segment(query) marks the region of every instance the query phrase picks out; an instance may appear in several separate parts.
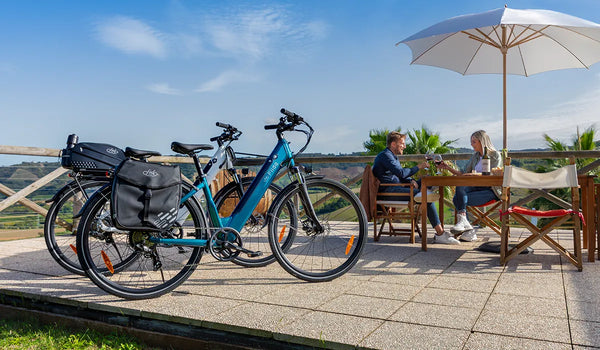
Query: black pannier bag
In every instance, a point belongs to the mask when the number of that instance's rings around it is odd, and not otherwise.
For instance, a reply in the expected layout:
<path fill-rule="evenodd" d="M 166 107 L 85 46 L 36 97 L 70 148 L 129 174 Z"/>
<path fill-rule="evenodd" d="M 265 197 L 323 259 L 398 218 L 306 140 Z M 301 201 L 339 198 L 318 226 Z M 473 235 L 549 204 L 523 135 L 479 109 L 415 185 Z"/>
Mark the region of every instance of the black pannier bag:
<path fill-rule="evenodd" d="M 120 164 L 116 170 L 112 185 L 111 208 L 112 217 L 116 227 L 120 229 L 133 230 L 159 230 L 167 228 L 176 221 L 181 198 L 181 174 L 179 166 L 169 166 L 128 159 Z"/>
<path fill-rule="evenodd" d="M 124 151 L 117 147 L 107 144 L 106 143 L 79 143 L 68 145 L 69 146 L 61 151 L 61 166 L 79 172 L 93 174 L 105 174 L 109 169 L 113 168 L 119 164 L 125 159 Z"/>

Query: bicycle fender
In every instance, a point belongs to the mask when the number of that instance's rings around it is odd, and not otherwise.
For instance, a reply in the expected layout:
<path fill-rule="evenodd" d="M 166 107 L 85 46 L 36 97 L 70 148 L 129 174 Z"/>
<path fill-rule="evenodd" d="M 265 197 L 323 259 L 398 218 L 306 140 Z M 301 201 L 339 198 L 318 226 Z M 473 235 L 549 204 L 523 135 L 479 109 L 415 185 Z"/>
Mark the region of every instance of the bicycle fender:
<path fill-rule="evenodd" d="M 54 202 L 64 195 L 65 192 L 74 189 L 78 188 L 79 186 L 75 180 L 72 180 L 72 181 L 68 183 L 60 189 L 49 199 L 44 202 L 46 203 L 50 203 Z M 94 180 L 94 181 L 103 182 L 108 182 L 106 181 L 98 180 Z"/>

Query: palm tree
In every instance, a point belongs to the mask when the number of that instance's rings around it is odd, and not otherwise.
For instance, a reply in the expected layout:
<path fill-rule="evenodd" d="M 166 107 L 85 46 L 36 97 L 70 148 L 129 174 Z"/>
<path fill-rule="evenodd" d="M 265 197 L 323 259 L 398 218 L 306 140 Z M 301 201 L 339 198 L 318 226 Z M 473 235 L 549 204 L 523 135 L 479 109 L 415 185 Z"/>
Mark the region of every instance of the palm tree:
<path fill-rule="evenodd" d="M 376 129 L 370 130 L 369 135 L 369 140 L 363 142 L 363 145 L 367 151 L 366 150 L 366 155 L 376 155 L 382 151 L 387 147 L 387 136 L 391 131 L 387 129 Z M 401 126 L 392 131 L 401 132 Z"/>
<path fill-rule="evenodd" d="M 440 137 L 438 133 L 434 133 L 424 126 L 420 127 L 422 128 L 408 133 L 409 142 L 405 151 L 406 154 L 417 154 L 436 153 L 443 154 L 452 152 L 449 146 L 457 140 L 450 140 L 442 142 L 440 141 Z"/>
<path fill-rule="evenodd" d="M 577 135 L 573 137 L 571 146 L 551 137 L 547 134 L 542 134 L 546 144 L 551 150 L 556 151 L 587 150 L 594 150 L 598 147 L 594 141 L 595 133 L 595 126 L 591 125 L 581 134 L 577 126 Z M 542 165 L 538 166 L 537 172 L 548 172 L 564 166 L 568 164 L 568 160 L 564 159 L 546 159 L 546 166 Z M 559 208 L 559 206 L 544 199 L 539 198 L 532 202 L 533 206 L 539 209 L 554 209 Z M 570 192 L 565 189 L 558 189 L 550 192 L 559 197 L 568 201 Z M 579 158 L 575 160 L 577 168 L 581 168 L 596 160 L 592 158 Z M 599 170 L 597 169 L 590 172 L 598 176 Z M 538 224 L 538 226 L 542 225 L 548 220 L 541 220 Z"/>
<path fill-rule="evenodd" d="M 580 134 L 579 127 L 577 127 L 577 135 L 572 140 L 572 146 L 568 146 L 564 143 L 558 140 L 553 139 L 547 134 L 543 134 L 543 137 L 548 147 L 554 151 L 567 151 L 594 150 L 598 147 L 594 141 L 596 130 L 594 125 L 590 125 L 584 132 Z M 546 160 L 547 166 L 539 166 L 538 171 L 543 172 L 561 167 L 567 164 L 567 160 L 563 159 L 555 160 Z M 596 160 L 592 158 L 579 158 L 576 160 L 577 168 L 581 168 Z M 598 175 L 598 170 L 594 170 L 593 173 Z"/>

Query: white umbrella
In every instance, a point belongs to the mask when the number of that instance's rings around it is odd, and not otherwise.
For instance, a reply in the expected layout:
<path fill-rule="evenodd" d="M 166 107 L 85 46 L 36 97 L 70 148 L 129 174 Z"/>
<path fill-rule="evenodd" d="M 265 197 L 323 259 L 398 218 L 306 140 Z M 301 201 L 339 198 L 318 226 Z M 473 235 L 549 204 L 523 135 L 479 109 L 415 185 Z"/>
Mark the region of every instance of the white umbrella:
<path fill-rule="evenodd" d="M 408 45 L 412 51 L 413 59 L 411 63 L 441 67 L 463 74 L 475 74 L 494 73 L 503 74 L 503 148 L 507 150 L 506 79 L 507 74 L 523 75 L 527 76 L 545 71 L 572 68 L 587 68 L 600 60 L 600 24 L 595 23 L 565 14 L 547 10 L 519 10 L 507 8 L 502 8 L 491 11 L 454 17 L 434 25 L 399 42 Z"/>

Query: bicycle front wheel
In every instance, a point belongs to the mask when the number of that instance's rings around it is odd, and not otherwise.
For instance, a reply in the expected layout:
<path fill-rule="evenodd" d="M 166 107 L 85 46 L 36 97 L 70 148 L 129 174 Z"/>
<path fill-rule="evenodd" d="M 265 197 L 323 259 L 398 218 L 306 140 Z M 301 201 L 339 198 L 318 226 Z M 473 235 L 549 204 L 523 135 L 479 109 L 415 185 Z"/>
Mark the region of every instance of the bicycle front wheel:
<path fill-rule="evenodd" d="M 49 252 L 56 262 L 68 271 L 75 274 L 81 275 L 85 274 L 77 258 L 76 245 L 76 232 L 79 220 L 76 216 L 90 196 L 104 185 L 108 183 L 108 180 L 84 180 L 78 181 L 73 181 L 64 186 L 57 195 L 49 209 L 44 224 L 44 237 Z"/>
<path fill-rule="evenodd" d="M 302 199 L 302 185 L 296 182 L 289 185 L 282 191 L 273 204 L 273 217 L 269 230 L 269 242 L 276 259 L 286 271 L 300 279 L 312 282 L 328 281 L 343 275 L 355 265 L 359 259 L 367 238 L 367 224 L 366 215 L 358 198 L 350 189 L 338 182 L 327 179 L 316 179 L 307 178 L 306 183 L 310 203 L 305 203 Z M 289 216 L 295 214 L 288 211 L 291 206 L 298 217 L 295 227 L 285 227 L 290 222 Z M 319 224 L 314 223 L 309 215 L 311 205 L 316 214 Z M 285 248 L 281 242 L 285 242 L 285 235 L 295 235 Z"/>
<path fill-rule="evenodd" d="M 197 202 L 192 198 L 186 201 L 180 211 L 188 214 L 168 230 L 158 232 L 119 230 L 113 226 L 110 216 L 110 193 L 112 189 L 108 188 L 93 197 L 81 220 L 77 237 L 77 246 L 80 262 L 88 277 L 99 287 L 110 294 L 129 299 L 144 299 L 157 297 L 174 289 L 188 278 L 198 265 L 204 247 L 187 247 L 154 243 L 152 238 L 206 238 L 206 223 L 205 218 Z M 184 194 L 190 189 L 184 185 Z"/>

